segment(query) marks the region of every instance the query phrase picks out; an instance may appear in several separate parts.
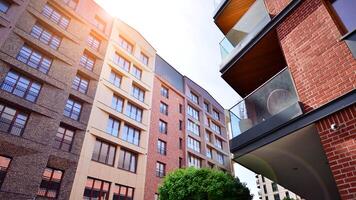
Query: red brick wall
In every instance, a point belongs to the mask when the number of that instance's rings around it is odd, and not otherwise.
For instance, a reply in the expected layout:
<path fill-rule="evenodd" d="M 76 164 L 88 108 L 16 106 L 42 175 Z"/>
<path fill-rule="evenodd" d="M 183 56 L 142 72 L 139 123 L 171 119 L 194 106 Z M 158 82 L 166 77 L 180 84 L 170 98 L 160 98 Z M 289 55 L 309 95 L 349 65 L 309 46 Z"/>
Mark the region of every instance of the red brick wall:
<path fill-rule="evenodd" d="M 174 89 L 168 87 L 169 89 L 169 98 L 162 97 L 160 93 L 161 85 L 170 86 L 160 79 L 156 77 L 154 79 L 153 94 L 151 118 L 147 162 L 146 179 L 144 199 L 147 200 L 154 200 L 154 194 L 157 193 L 158 186 L 162 179 L 157 177 L 155 172 L 156 168 L 156 162 L 159 161 L 166 164 L 166 172 L 169 172 L 179 167 L 179 157 L 183 158 L 183 166 L 185 163 L 185 153 L 184 155 L 185 141 L 184 132 L 185 126 L 184 115 L 185 117 L 184 98 L 179 93 L 174 91 Z M 164 156 L 157 153 L 157 142 L 159 138 L 167 143 L 167 155 Z M 167 135 L 160 133 L 158 124 L 160 119 L 168 123 L 168 131 Z M 161 101 L 168 105 L 168 116 L 161 114 L 159 110 L 160 104 Z M 179 138 L 183 138 L 183 150 L 179 150 Z M 183 131 L 179 131 L 179 120 L 183 120 Z M 183 105 L 183 114 L 179 113 L 179 104 Z"/>
<path fill-rule="evenodd" d="M 278 26 L 277 30 L 281 45 L 296 86 L 300 100 L 304 105 L 306 111 L 312 110 L 356 88 L 356 61 L 353 57 L 345 42 L 339 40 L 342 36 L 331 16 L 324 5 L 321 0 L 304 0 L 299 7 Z"/>
<path fill-rule="evenodd" d="M 269 11 L 269 14 L 273 16 L 277 14 L 285 8 L 291 0 L 277 0 L 279 1 L 273 0 L 264 0 L 265 4 Z"/>
<path fill-rule="evenodd" d="M 330 167 L 338 188 L 340 195 L 343 200 L 347 200 L 356 199 L 356 128 L 356 105 L 353 105 L 321 120 L 316 124 L 321 140 L 323 147 L 329 162 Z M 338 124 L 340 128 L 336 131 L 331 130 L 330 126 L 334 123 Z"/>

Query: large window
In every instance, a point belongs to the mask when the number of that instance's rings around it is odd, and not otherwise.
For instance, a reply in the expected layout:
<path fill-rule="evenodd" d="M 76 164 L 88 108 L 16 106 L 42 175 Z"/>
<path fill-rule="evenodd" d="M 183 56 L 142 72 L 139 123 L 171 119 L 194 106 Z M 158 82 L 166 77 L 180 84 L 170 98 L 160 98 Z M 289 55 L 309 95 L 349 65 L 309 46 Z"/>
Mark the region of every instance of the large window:
<path fill-rule="evenodd" d="M 125 124 L 123 132 L 121 135 L 121 138 L 124 140 L 128 142 L 136 145 L 139 146 L 140 138 L 140 131 L 137 129 L 130 126 L 126 124 Z"/>
<path fill-rule="evenodd" d="M 148 55 L 147 57 L 142 51 L 140 54 L 139 60 L 140 58 L 140 60 L 143 64 L 148 65 L 149 57 L 148 59 Z"/>
<path fill-rule="evenodd" d="M 64 110 L 64 116 L 65 116 L 78 121 L 80 116 L 82 105 L 82 104 L 72 99 L 68 99 Z"/>
<path fill-rule="evenodd" d="M 119 158 L 118 168 L 135 173 L 136 173 L 137 163 L 138 159 L 138 155 L 137 154 L 121 148 Z"/>
<path fill-rule="evenodd" d="M 84 52 L 80 59 L 80 61 L 79 65 L 91 71 L 93 71 L 94 63 L 95 63 L 95 59 L 94 57 L 89 55 L 89 54 Z"/>
<path fill-rule="evenodd" d="M 61 170 L 57 170 L 49 167 L 46 167 L 44 172 L 42 176 L 42 181 L 38 190 L 37 195 L 38 196 L 50 198 L 57 198 L 60 188 L 60 184 L 63 176 L 63 172 Z"/>
<path fill-rule="evenodd" d="M 204 110 L 207 112 L 209 112 L 209 103 L 205 102 L 204 103 Z"/>
<path fill-rule="evenodd" d="M 188 166 L 190 167 L 201 168 L 201 159 L 198 159 L 200 158 L 194 156 L 190 154 L 188 156 Z"/>
<path fill-rule="evenodd" d="M 0 190 L 3 182 L 4 182 L 7 171 L 8 168 L 11 161 L 11 158 L 6 157 L 2 156 L 0 156 Z"/>
<path fill-rule="evenodd" d="M 221 139 L 217 138 L 215 140 L 215 146 L 221 149 L 223 148 L 223 141 Z"/>
<path fill-rule="evenodd" d="M 271 184 L 273 192 L 274 192 L 278 191 L 278 187 L 277 183 L 272 182 Z"/>
<path fill-rule="evenodd" d="M 165 122 L 161 120 L 159 120 L 159 132 L 162 133 L 167 134 L 168 130 L 166 129 L 168 129 L 167 126 L 167 122 Z"/>
<path fill-rule="evenodd" d="M 277 192 L 277 194 L 274 194 L 274 200 L 280 200 L 280 196 Z"/>
<path fill-rule="evenodd" d="M 198 111 L 189 105 L 188 106 L 188 115 L 189 115 L 193 118 L 197 120 L 199 120 L 199 111 Z"/>
<path fill-rule="evenodd" d="M 13 71 L 9 71 L 6 76 L 4 81 L 1 86 L 1 89 L 32 102 L 35 102 L 39 94 L 41 88 L 41 84 L 37 82 L 35 82 L 26 77 L 22 76 L 19 74 Z"/>
<path fill-rule="evenodd" d="M 200 136 L 200 130 L 199 125 L 195 124 L 193 121 L 189 120 L 187 122 L 187 130 L 199 136 Z"/>
<path fill-rule="evenodd" d="M 163 115 L 168 115 L 168 105 L 162 102 L 160 102 L 160 113 L 165 114 Z"/>
<path fill-rule="evenodd" d="M 73 89 L 78 91 L 84 94 L 86 94 L 88 88 L 89 82 L 90 81 L 86 79 L 78 74 L 75 77 L 74 81 L 73 79 L 72 87 Z"/>
<path fill-rule="evenodd" d="M 104 31 L 105 31 L 106 27 L 106 23 L 103 21 L 105 20 L 103 20 L 97 16 L 95 16 L 94 21 L 94 26 L 98 28 L 99 30 Z"/>
<path fill-rule="evenodd" d="M 137 67 L 134 65 L 133 65 L 130 70 L 130 73 L 135 77 L 138 79 L 141 79 L 142 75 L 142 70 Z"/>
<path fill-rule="evenodd" d="M 65 29 L 68 27 L 69 23 L 69 18 L 65 16 L 57 10 L 55 9 L 51 6 L 47 4 L 46 4 L 43 9 L 42 12 L 43 15 L 48 18 L 62 28 Z"/>
<path fill-rule="evenodd" d="M 92 160 L 105 164 L 113 166 L 114 164 L 116 149 L 116 147 L 108 143 L 102 141 L 96 140 L 93 153 L 92 156 Z"/>
<path fill-rule="evenodd" d="M 132 96 L 139 100 L 139 101 L 144 102 L 145 91 L 135 85 L 132 85 Z"/>
<path fill-rule="evenodd" d="M 158 162 L 156 164 L 156 176 L 161 178 L 165 176 L 166 172 L 166 165 L 164 163 Z"/>
<path fill-rule="evenodd" d="M 190 91 L 189 96 L 189 97 L 194 103 L 199 104 L 199 99 L 198 94 L 197 96 L 194 92 Z"/>
<path fill-rule="evenodd" d="M 130 64 L 130 62 L 126 59 L 120 55 L 116 53 L 115 53 L 113 58 L 113 62 L 126 71 L 129 72 Z"/>
<path fill-rule="evenodd" d="M 7 12 L 11 5 L 7 0 L 0 0 L 0 12 L 5 13 Z"/>
<path fill-rule="evenodd" d="M 212 133 L 208 131 L 206 131 L 205 137 L 206 141 L 212 143 Z"/>
<path fill-rule="evenodd" d="M 213 113 L 212 113 L 214 118 L 217 120 L 220 120 L 220 117 L 219 112 L 214 109 L 213 108 Z"/>
<path fill-rule="evenodd" d="M 49 70 L 52 63 L 52 59 L 48 58 L 38 51 L 35 50 L 25 44 L 20 50 L 17 56 L 17 60 L 18 60 L 26 64 L 31 67 L 36 69 L 43 73 L 47 74 Z"/>
<path fill-rule="evenodd" d="M 58 149 L 61 149 L 65 151 L 70 151 L 72 146 L 74 135 L 74 130 L 67 128 L 61 125 L 60 126 L 57 131 L 56 137 L 55 138 L 54 147 Z"/>
<path fill-rule="evenodd" d="M 212 130 L 220 135 L 222 134 L 221 131 L 221 130 L 220 126 L 219 126 L 213 122 L 211 122 L 210 126 L 211 124 L 211 128 Z"/>
<path fill-rule="evenodd" d="M 88 37 L 87 43 L 89 47 L 90 47 L 95 50 L 98 50 L 100 46 L 101 42 L 97 37 L 92 34 L 91 33 Z"/>
<path fill-rule="evenodd" d="M 126 107 L 126 115 L 130 117 L 130 118 L 135 120 L 136 121 L 141 122 L 142 120 L 142 111 L 143 113 L 142 109 L 141 109 L 134 105 L 130 103 L 128 103 Z"/>
<path fill-rule="evenodd" d="M 224 164 L 224 155 L 222 153 L 218 152 L 217 153 L 217 159 L 218 163 L 222 164 L 223 166 Z"/>
<path fill-rule="evenodd" d="M 157 152 L 162 155 L 166 155 L 167 154 L 166 150 L 167 152 L 167 146 L 166 142 L 165 142 L 162 140 L 158 140 L 157 143 Z"/>
<path fill-rule="evenodd" d="M 211 159 L 212 159 L 212 154 L 213 156 L 212 149 L 208 147 L 206 152 L 206 156 Z"/>
<path fill-rule="evenodd" d="M 110 82 L 117 87 L 120 87 L 122 78 L 122 76 L 112 71 L 111 71 L 109 79 Z"/>
<path fill-rule="evenodd" d="M 60 44 L 61 40 L 61 38 L 57 35 L 50 31 L 46 29 L 41 25 L 39 24 L 35 24 L 32 29 L 31 31 L 31 35 L 43 43 L 50 46 L 53 49 L 57 50 Z"/>
<path fill-rule="evenodd" d="M 10 107 L 8 107 L 2 104 L 0 104 L 0 130 L 11 134 L 19 136 L 22 135 L 24 129 L 27 121 L 28 115 L 25 113 Z"/>
<path fill-rule="evenodd" d="M 160 90 L 161 96 L 162 96 L 166 98 L 170 97 L 169 96 L 169 92 L 168 88 L 167 88 L 163 86 L 162 85 Z"/>
<path fill-rule="evenodd" d="M 109 182 L 96 179 L 87 177 L 87 179 L 85 188 L 83 196 L 83 200 L 108 200 L 109 198 L 110 184 Z"/>
<path fill-rule="evenodd" d="M 123 98 L 120 97 L 116 95 L 113 95 L 112 100 L 111 107 L 114 109 L 119 112 L 122 112 L 123 106 L 123 100 L 124 102 Z"/>
<path fill-rule="evenodd" d="M 114 191 L 113 200 L 133 200 L 134 196 L 134 189 L 133 187 L 123 186 L 125 185 L 120 185 L 116 184 L 114 188 Z"/>
<path fill-rule="evenodd" d="M 109 117 L 108 121 L 107 128 L 106 132 L 115 137 L 118 137 L 120 126 L 120 121 L 117 120 L 111 117 Z"/>
<path fill-rule="evenodd" d="M 119 36 L 119 45 L 124 49 L 131 54 L 132 54 L 133 49 L 133 45 L 130 43 L 125 39 L 121 36 Z"/>
<path fill-rule="evenodd" d="M 188 137 L 187 144 L 188 144 L 188 148 L 189 148 L 197 152 L 200 152 L 200 143 L 199 141 L 192 138 L 193 137 Z"/>
<path fill-rule="evenodd" d="M 76 9 L 78 2 L 78 0 L 64 0 L 64 3 L 72 9 Z"/>
<path fill-rule="evenodd" d="M 356 29 L 356 14 L 355 10 L 356 6 L 356 1 L 354 0 L 329 0 L 332 7 L 332 8 L 338 17 L 341 22 L 343 26 L 346 30 L 346 32 L 350 32 Z"/>

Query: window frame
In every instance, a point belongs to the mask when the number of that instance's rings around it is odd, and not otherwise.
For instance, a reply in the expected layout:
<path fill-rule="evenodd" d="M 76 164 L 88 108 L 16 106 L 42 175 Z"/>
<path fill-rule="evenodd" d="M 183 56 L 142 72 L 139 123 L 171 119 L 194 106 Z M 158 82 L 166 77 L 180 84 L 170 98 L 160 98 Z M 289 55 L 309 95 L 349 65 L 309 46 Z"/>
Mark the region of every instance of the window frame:
<path fill-rule="evenodd" d="M 4 104 L 0 103 L 0 124 L 3 123 L 4 123 L 10 126 L 5 130 L 0 129 L 2 131 L 12 135 L 18 136 L 22 136 L 26 127 L 29 118 L 29 114 L 18 109 L 13 107 L 8 106 Z M 5 109 L 12 110 L 13 110 L 14 114 L 12 116 L 11 122 L 3 122 L 3 117 Z M 15 123 L 18 123 L 17 120 L 24 121 L 24 123 L 19 125 L 20 126 L 22 125 L 22 127 L 17 127 L 15 125 L 15 128 L 19 128 L 21 129 L 19 133 L 13 133 L 12 131 L 14 127 Z M 8 115 L 7 117 L 7 119 L 10 114 L 11 117 L 11 113 L 5 113 L 5 115 Z M 19 117 L 17 116 L 21 115 L 21 118 L 17 118 Z M 20 119 L 22 118 L 26 118 L 24 119 Z M 2 105 L 2 109 L 1 107 Z"/>
<path fill-rule="evenodd" d="M 162 155 L 166 156 L 167 154 L 167 142 L 160 139 L 158 139 L 157 142 L 157 147 L 156 145 L 157 149 L 157 153 L 160 153 L 158 154 Z"/>
<path fill-rule="evenodd" d="M 42 178 L 40 186 L 37 191 L 36 196 L 38 196 L 48 198 L 52 198 L 56 199 L 58 196 L 60 191 L 61 183 L 63 179 L 64 171 L 62 170 L 57 169 L 47 166 L 46 167 L 42 175 Z M 56 171 L 59 172 L 61 172 L 61 176 L 59 180 L 60 181 L 55 183 L 58 183 L 58 188 L 56 188 L 56 195 L 55 197 L 47 196 L 49 191 L 53 191 L 52 185 L 54 181 L 53 180 L 53 176 Z M 49 181 L 47 187 L 49 188 L 45 188 L 44 187 L 45 191 L 44 195 L 39 194 L 40 190 L 43 189 L 42 186 L 42 184 L 45 184 L 45 181 Z M 51 175 L 48 180 L 45 179 L 48 177 L 45 177 L 46 170 L 52 170 Z"/>
<path fill-rule="evenodd" d="M 91 187 L 90 190 L 90 196 L 89 198 L 91 199 L 93 197 L 94 185 L 96 181 L 102 182 L 100 184 L 99 199 L 100 199 L 104 200 L 105 199 L 101 198 L 103 193 L 105 193 L 106 192 L 107 196 L 106 194 L 105 200 L 110 200 L 109 199 L 109 197 L 111 186 L 111 182 L 105 181 L 103 180 L 90 177 L 87 177 L 87 178 L 84 190 L 83 196 L 83 197 L 85 197 L 87 196 L 84 196 L 85 194 L 86 189 L 87 191 L 87 184 L 89 179 L 93 180 L 92 181 Z M 105 182 L 107 185 L 108 183 L 108 190 L 106 191 L 103 191 Z"/>
<path fill-rule="evenodd" d="M 131 172 L 136 174 L 137 173 L 138 157 L 139 157 L 138 154 L 125 148 L 121 147 L 120 150 L 118 162 L 118 167 L 116 168 L 126 171 Z M 128 170 L 125 166 L 127 165 L 126 160 L 127 162 L 126 157 L 127 155 L 130 156 L 128 166 Z M 132 160 L 134 157 L 135 162 L 133 164 Z M 132 172 L 132 169 L 131 171 L 132 165 L 134 165 L 133 168 L 134 168 Z M 123 156 L 123 158 L 120 157 Z M 121 162 L 122 160 L 122 164 Z"/>
<path fill-rule="evenodd" d="M 83 94 L 87 94 L 90 82 L 90 81 L 91 80 L 87 79 L 79 74 L 76 74 L 76 75 L 73 80 L 72 85 L 72 87 L 71 88 Z M 78 82 L 78 84 L 75 83 Z"/>
<path fill-rule="evenodd" d="M 168 99 L 169 97 L 169 89 L 166 87 L 162 85 L 160 89 L 160 92 L 161 96 L 162 96 Z"/>
<path fill-rule="evenodd" d="M 95 59 L 96 61 L 95 57 L 86 52 L 83 52 L 83 53 L 80 59 L 79 64 L 82 67 L 90 71 L 93 71 L 95 64 Z"/>
<path fill-rule="evenodd" d="M 118 139 L 120 130 L 121 125 L 121 121 L 112 116 L 109 115 L 108 121 L 107 122 L 106 133 L 114 137 L 117 137 Z"/>
<path fill-rule="evenodd" d="M 30 35 L 39 41 L 46 45 L 55 50 L 58 50 L 59 46 L 61 45 L 62 39 L 59 35 L 54 33 L 54 32 L 47 29 L 42 25 L 41 24 L 36 22 L 33 26 L 31 30 Z M 48 41 L 45 40 L 47 39 Z"/>
<path fill-rule="evenodd" d="M 53 59 L 47 56 L 41 52 L 31 47 L 25 43 L 20 49 L 16 56 L 16 59 L 21 62 L 32 68 L 37 70 L 47 75 L 51 68 L 52 62 L 53 64 Z"/>
<path fill-rule="evenodd" d="M 131 54 L 133 53 L 134 45 L 131 43 L 121 35 L 119 35 L 119 41 L 118 39 L 119 46 L 125 50 L 127 52 Z M 132 48 L 129 48 L 130 47 Z"/>
<path fill-rule="evenodd" d="M 110 143 L 106 142 L 105 141 L 96 139 L 94 146 L 93 152 L 92 155 L 91 160 L 96 162 L 110 166 L 114 166 L 115 162 L 117 147 L 114 145 Z M 103 159 L 101 159 L 103 147 L 103 144 L 107 145 L 107 149 L 104 156 L 105 156 L 105 161 L 100 161 Z M 96 149 L 97 145 L 101 145 L 99 146 L 99 150 L 97 153 L 97 158 L 94 158 L 94 156 Z M 111 149 L 115 150 L 114 151 L 113 155 L 111 156 L 112 158 L 112 162 L 110 162 L 110 157 Z"/>
<path fill-rule="evenodd" d="M 58 128 L 55 138 L 54 148 L 62 150 L 64 151 L 71 152 L 71 151 L 75 136 L 75 130 L 71 128 L 69 128 L 63 125 L 60 125 Z M 66 143 L 65 140 L 66 136 L 69 136 L 66 134 L 68 131 L 73 133 L 71 137 L 70 144 Z M 62 138 L 58 137 L 59 130 L 60 128 L 64 129 L 64 132 L 62 134 Z M 69 146 L 68 150 L 64 149 L 63 148 L 63 143 L 69 145 Z M 59 142 L 59 146 L 56 146 L 56 142 Z"/>
<path fill-rule="evenodd" d="M 89 47 L 94 50 L 97 51 L 101 50 L 100 49 L 102 40 L 101 40 L 96 36 L 94 35 L 96 34 L 90 33 L 87 39 L 87 43 L 88 47 Z"/>
<path fill-rule="evenodd" d="M 168 116 L 168 104 L 165 103 L 161 101 L 160 104 L 160 113 L 165 115 Z"/>
<path fill-rule="evenodd" d="M 156 177 L 163 178 L 166 174 L 166 164 L 158 161 L 156 163 Z"/>
<path fill-rule="evenodd" d="M 65 30 L 67 29 L 70 23 L 70 18 L 61 12 L 57 9 L 47 3 L 47 5 L 46 3 L 42 9 L 41 14 L 57 25 Z M 63 19 L 65 23 L 61 23 L 63 22 Z"/>
<path fill-rule="evenodd" d="M 145 90 L 135 84 L 132 84 L 132 86 L 131 95 L 136 99 L 142 102 L 146 101 L 145 100 Z"/>
<path fill-rule="evenodd" d="M 123 131 L 120 138 L 125 141 L 131 144 L 138 146 L 140 146 L 141 132 L 140 130 L 135 127 L 132 126 L 125 123 L 123 130 Z M 130 134 L 132 134 L 132 141 L 130 138 Z M 136 138 L 138 139 L 135 139 Z"/>
<path fill-rule="evenodd" d="M 120 184 L 116 184 L 114 185 L 113 200 L 117 200 L 121 199 L 122 196 L 120 196 L 121 191 L 122 187 L 124 187 L 126 191 L 125 194 L 124 199 L 125 199 L 129 200 L 127 199 L 133 200 L 135 196 L 134 197 L 135 188 L 133 187 L 128 186 Z M 132 192 L 132 197 L 128 196 L 129 190 L 130 188 Z M 117 186 L 118 188 L 118 190 L 117 190 L 116 189 Z M 117 195 L 117 196 L 115 199 L 115 195 Z M 117 192 L 115 191 L 118 191 L 118 194 Z"/>
<path fill-rule="evenodd" d="M 163 134 L 168 134 L 168 123 L 163 120 L 159 119 L 159 132 Z"/>
<path fill-rule="evenodd" d="M 128 102 L 126 106 L 125 115 L 134 120 L 141 123 L 142 121 L 143 113 L 143 109 L 142 109 L 135 105 L 129 102 Z"/>
<path fill-rule="evenodd" d="M 80 121 L 82 109 L 83 109 L 83 103 L 80 102 L 71 98 L 72 97 L 69 97 L 66 102 L 66 104 L 64 110 L 64 114 L 63 114 L 64 116 L 77 121 Z M 73 111 L 76 109 L 78 109 L 78 105 L 80 105 L 79 109 L 79 113 L 78 111 L 77 115 L 73 115 Z M 70 109 L 70 111 L 67 109 L 70 108 L 66 105 L 69 105 L 68 101 L 72 101 L 73 103 Z M 67 116 L 66 112 L 70 113 Z M 78 117 L 75 117 L 76 116 Z"/>

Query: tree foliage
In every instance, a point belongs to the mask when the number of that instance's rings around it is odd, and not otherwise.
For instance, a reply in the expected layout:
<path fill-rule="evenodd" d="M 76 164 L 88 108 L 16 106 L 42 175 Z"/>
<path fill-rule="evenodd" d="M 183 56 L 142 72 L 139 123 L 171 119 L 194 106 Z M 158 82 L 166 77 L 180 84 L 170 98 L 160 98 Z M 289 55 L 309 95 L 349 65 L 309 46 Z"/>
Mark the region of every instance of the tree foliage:
<path fill-rule="evenodd" d="M 162 184 L 159 188 L 159 192 L 160 200 L 251 200 L 252 196 L 248 188 L 236 178 L 231 175 L 218 170 L 205 168 L 201 169 L 189 168 L 184 169 L 179 169 L 167 175 L 164 179 Z"/>

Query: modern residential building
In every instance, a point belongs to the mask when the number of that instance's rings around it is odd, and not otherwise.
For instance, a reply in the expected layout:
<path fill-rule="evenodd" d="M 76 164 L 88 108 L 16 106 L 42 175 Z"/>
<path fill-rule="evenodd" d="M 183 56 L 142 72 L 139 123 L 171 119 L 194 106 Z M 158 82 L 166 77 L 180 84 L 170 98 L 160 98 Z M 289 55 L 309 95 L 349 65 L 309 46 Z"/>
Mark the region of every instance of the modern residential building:
<path fill-rule="evenodd" d="M 111 31 L 112 18 L 92 1 L 42 0 L 0 0 L 0 66 L 1 70 L 0 105 L 0 199 L 69 199 L 70 194 L 86 129 L 98 82 L 107 43 L 107 37 Z M 96 42 L 99 37 L 100 43 Z"/>
<path fill-rule="evenodd" d="M 135 30 L 116 18 L 113 25 L 100 79 L 89 121 L 72 190 L 70 199 L 91 199 L 95 198 L 104 199 L 143 199 L 145 182 L 149 132 L 151 124 L 150 119 L 154 75 L 155 49 Z"/>
<path fill-rule="evenodd" d="M 282 200 L 285 198 L 289 198 L 297 200 L 298 200 L 302 199 L 297 195 L 281 186 L 267 178 L 264 177 L 256 174 L 256 180 L 257 188 L 259 189 L 258 194 L 259 195 L 259 199 L 264 200 Z"/>
<path fill-rule="evenodd" d="M 234 161 L 270 179 L 306 199 L 356 199 L 355 185 L 356 139 L 356 108 L 355 104 L 356 98 L 355 90 L 356 86 L 355 33 L 356 26 L 355 1 L 339 0 L 283 0 L 279 1 L 269 0 L 222 0 L 214 15 L 215 23 L 226 37 L 220 43 L 222 56 L 221 71 L 222 77 L 243 99 L 230 109 L 233 137 L 230 141 L 230 149 L 234 156 Z"/>

